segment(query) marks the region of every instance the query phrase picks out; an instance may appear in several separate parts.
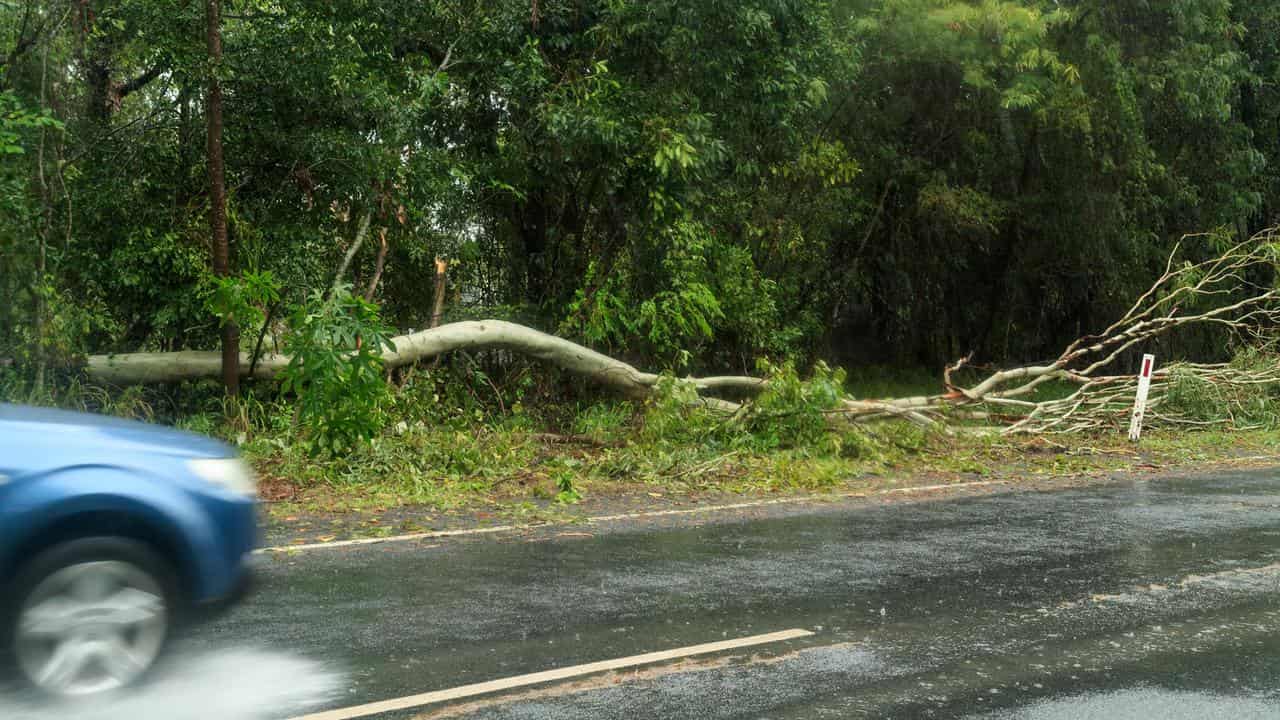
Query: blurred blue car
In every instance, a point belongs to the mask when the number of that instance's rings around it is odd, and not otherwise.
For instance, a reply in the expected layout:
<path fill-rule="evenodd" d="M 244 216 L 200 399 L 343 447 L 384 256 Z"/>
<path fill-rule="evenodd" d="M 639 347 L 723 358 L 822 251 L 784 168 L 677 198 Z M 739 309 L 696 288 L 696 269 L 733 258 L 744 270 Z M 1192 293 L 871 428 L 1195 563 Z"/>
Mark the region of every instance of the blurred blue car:
<path fill-rule="evenodd" d="M 0 404 L 0 662 L 29 686 L 57 696 L 87 695 L 135 684 L 155 665 L 178 623 L 206 607 L 228 605 L 241 595 L 250 577 L 250 559 L 257 540 L 256 486 L 251 472 L 230 447 L 216 441 L 171 429 L 87 414 Z"/>

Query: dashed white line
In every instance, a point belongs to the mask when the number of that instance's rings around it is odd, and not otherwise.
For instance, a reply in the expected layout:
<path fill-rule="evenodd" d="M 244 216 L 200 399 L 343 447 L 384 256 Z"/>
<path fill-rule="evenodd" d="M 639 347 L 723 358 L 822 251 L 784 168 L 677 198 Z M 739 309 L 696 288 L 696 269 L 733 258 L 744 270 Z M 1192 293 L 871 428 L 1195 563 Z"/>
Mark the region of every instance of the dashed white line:
<path fill-rule="evenodd" d="M 779 632 L 704 644 L 533 673 L 400 698 L 301 716 L 291 720 L 350 720 L 391 712 L 409 710 L 433 704 L 604 672 L 630 668 L 684 658 L 773 643 L 812 636 L 812 632 L 802 629 L 792 629 Z"/>
<path fill-rule="evenodd" d="M 672 510 L 649 511 L 588 517 L 584 521 L 592 524 L 627 520 L 712 513 L 784 505 L 810 503 L 876 495 L 913 494 L 940 490 L 972 488 L 1006 484 L 1006 481 L 995 480 L 896 488 L 873 492 L 851 492 L 822 496 L 807 496 Z M 380 537 L 268 547 L 254 551 L 259 554 L 295 552 L 389 543 L 398 543 L 429 539 L 492 534 L 522 530 L 531 526 L 502 525 L 489 527 L 442 531 L 435 531 Z"/>

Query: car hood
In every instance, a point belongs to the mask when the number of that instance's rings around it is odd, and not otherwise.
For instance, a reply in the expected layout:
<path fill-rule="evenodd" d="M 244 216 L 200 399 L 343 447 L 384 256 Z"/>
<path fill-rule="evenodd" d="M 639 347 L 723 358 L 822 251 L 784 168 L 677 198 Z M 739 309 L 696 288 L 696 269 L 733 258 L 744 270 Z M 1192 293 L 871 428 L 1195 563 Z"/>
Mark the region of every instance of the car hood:
<path fill-rule="evenodd" d="M 100 415 L 0 403 L 0 445 L 15 448 L 51 445 L 63 448 L 59 452 L 74 454 L 87 447 L 132 453 L 139 452 L 189 458 L 213 458 L 234 456 L 234 451 L 230 447 L 216 440 L 167 427 Z"/>

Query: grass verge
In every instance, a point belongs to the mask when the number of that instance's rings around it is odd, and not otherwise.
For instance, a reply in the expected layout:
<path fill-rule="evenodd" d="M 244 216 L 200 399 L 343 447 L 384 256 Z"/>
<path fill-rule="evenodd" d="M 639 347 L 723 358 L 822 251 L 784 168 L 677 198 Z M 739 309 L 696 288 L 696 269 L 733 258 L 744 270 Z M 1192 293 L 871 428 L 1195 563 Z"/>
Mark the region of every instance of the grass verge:
<path fill-rule="evenodd" d="M 269 515 L 278 522 L 309 515 L 351 515 L 355 524 L 348 536 L 373 536 L 425 528 L 360 520 L 385 516 L 388 511 L 408 507 L 443 513 L 468 513 L 497 522 L 532 523 L 572 521 L 592 508 L 612 509 L 611 500 L 649 498 L 652 505 L 729 496 L 745 498 L 866 491 L 979 479 L 1028 480 L 1152 469 L 1188 469 L 1247 459 L 1280 458 L 1280 434 L 1271 431 L 1179 433 L 1154 430 L 1136 447 L 1121 436 L 1075 436 L 1050 440 L 1006 437 L 969 431 L 955 436 L 928 435 L 909 425 L 885 424 L 871 429 L 855 452 L 815 453 L 811 449 L 734 447 L 721 443 L 674 443 L 648 438 L 630 428 L 587 434 L 551 434 L 514 424 L 461 431 L 416 426 L 381 438 L 343 459 L 318 460 L 291 446 L 266 442 L 250 442 L 245 449 L 261 474 Z"/>

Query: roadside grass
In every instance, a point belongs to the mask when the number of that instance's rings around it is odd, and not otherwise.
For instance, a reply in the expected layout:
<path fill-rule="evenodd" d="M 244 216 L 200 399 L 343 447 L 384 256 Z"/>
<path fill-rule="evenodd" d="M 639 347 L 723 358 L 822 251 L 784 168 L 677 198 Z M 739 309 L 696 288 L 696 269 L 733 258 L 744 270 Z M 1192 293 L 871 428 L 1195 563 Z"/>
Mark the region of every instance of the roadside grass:
<path fill-rule="evenodd" d="M 996 433 L 963 430 L 952 436 L 927 433 L 907 423 L 887 423 L 848 432 L 835 452 L 798 448 L 769 448 L 712 437 L 699 442 L 645 436 L 643 413 L 620 405 L 605 408 L 590 406 L 577 415 L 567 435 L 536 429 L 524 421 L 462 430 L 420 426 L 388 433 L 344 459 L 322 459 L 310 456 L 296 446 L 260 438 L 246 444 L 243 449 L 262 475 L 272 517 L 283 518 L 299 514 L 377 513 L 410 505 L 441 511 L 484 511 L 507 523 L 569 522 L 581 515 L 576 507 L 581 501 L 619 495 L 648 495 L 664 499 L 725 496 L 758 497 L 861 491 L 979 479 L 1020 479 L 1103 474 L 1145 468 L 1175 469 L 1261 456 L 1280 457 L 1280 435 L 1270 430 L 1185 432 L 1152 427 L 1137 448 L 1119 432 L 1045 439 L 1004 437 Z M 371 527 L 364 534 L 387 533 L 387 528 Z"/>
<path fill-rule="evenodd" d="M 371 536 L 422 529 L 385 524 L 377 518 L 391 510 L 408 507 L 435 512 L 476 512 L 506 523 L 572 522 L 597 500 L 629 496 L 661 502 L 728 496 L 747 498 L 863 491 L 980 479 L 1017 479 L 1101 474 L 1150 467 L 1174 469 L 1260 456 L 1280 459 L 1280 434 L 1271 429 L 1240 431 L 1149 426 L 1140 445 L 1129 444 L 1119 423 L 1107 433 L 1046 438 L 1006 436 L 984 426 L 959 426 L 952 435 L 932 432 L 902 421 L 833 429 L 824 414 L 834 396 L 897 397 L 939 392 L 939 378 L 923 371 L 857 370 L 853 375 L 822 369 L 803 381 L 788 365 L 772 368 L 771 394 L 760 399 L 753 412 L 732 419 L 697 408 L 677 385 L 666 386 L 646 403 L 580 395 L 578 402 L 564 402 L 562 389 L 544 390 L 519 381 L 496 382 L 444 368 L 438 376 L 425 375 L 402 382 L 385 413 L 385 429 L 369 442 L 340 457 L 309 453 L 289 402 L 253 389 L 231 407 L 211 383 L 167 394 L 136 389 L 114 392 L 75 386 L 48 403 L 175 425 L 237 443 L 258 471 L 269 514 L 278 520 L 306 514 L 347 515 L 354 535 Z M 1042 397 L 1062 396 L 1071 386 L 1045 384 Z"/>

